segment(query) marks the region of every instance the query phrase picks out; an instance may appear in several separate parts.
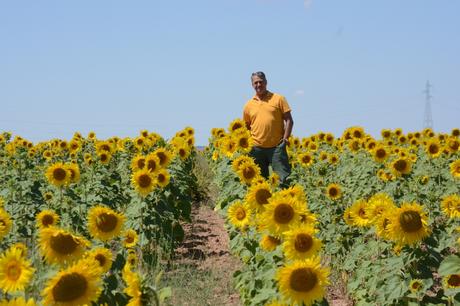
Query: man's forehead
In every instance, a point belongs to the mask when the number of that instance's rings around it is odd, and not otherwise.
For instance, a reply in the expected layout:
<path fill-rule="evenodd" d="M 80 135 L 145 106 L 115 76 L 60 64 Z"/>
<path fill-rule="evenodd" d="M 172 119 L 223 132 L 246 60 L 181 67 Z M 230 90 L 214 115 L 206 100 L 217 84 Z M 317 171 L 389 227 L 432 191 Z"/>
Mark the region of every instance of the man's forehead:
<path fill-rule="evenodd" d="M 253 76 L 252 77 L 252 82 L 262 81 L 266 81 L 264 79 L 256 75 L 255 75 Z"/>

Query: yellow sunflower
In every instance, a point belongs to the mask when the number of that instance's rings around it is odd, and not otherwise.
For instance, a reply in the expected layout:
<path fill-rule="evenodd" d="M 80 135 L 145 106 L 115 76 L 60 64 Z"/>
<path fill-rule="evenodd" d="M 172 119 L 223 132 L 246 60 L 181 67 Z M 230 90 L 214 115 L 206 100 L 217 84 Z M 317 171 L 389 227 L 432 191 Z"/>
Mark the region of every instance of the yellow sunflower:
<path fill-rule="evenodd" d="M 307 208 L 307 200 L 305 192 L 302 186 L 298 184 L 296 184 L 288 188 L 280 190 L 277 194 L 279 196 L 286 197 L 290 197 L 304 203 Z"/>
<path fill-rule="evenodd" d="M 331 185 L 330 183 L 326 190 L 326 196 L 332 200 L 336 200 L 340 198 L 341 198 L 342 194 L 340 186 L 338 184 L 332 183 Z"/>
<path fill-rule="evenodd" d="M 146 159 L 144 155 L 138 154 L 131 160 L 131 168 L 133 171 L 137 171 L 143 169 L 145 169 L 144 168 L 146 164 Z"/>
<path fill-rule="evenodd" d="M 89 245 L 89 243 L 85 238 L 78 236 L 72 234 L 66 230 L 53 227 L 40 229 L 39 236 L 40 251 L 48 263 L 56 263 L 62 265 L 66 263 L 72 262 L 81 258 Z"/>
<path fill-rule="evenodd" d="M 276 249 L 277 246 L 281 244 L 281 240 L 280 239 L 273 236 L 267 235 L 263 235 L 259 243 L 260 247 L 264 250 L 268 252 L 270 252 Z"/>
<path fill-rule="evenodd" d="M 254 179 L 260 176 L 260 168 L 252 161 L 253 162 L 248 162 L 241 164 L 237 172 L 238 176 L 239 176 L 240 180 L 248 185 L 250 185 Z"/>
<path fill-rule="evenodd" d="M 147 155 L 145 159 L 145 165 L 148 170 L 152 173 L 156 173 L 161 167 L 160 165 L 160 161 L 156 154 L 152 153 L 151 153 Z"/>
<path fill-rule="evenodd" d="M 54 211 L 50 210 L 42 210 L 36 217 L 36 219 L 37 225 L 40 229 L 45 228 L 52 226 L 56 226 L 59 220 L 59 217 Z"/>
<path fill-rule="evenodd" d="M 244 121 L 238 118 L 236 119 L 235 119 L 230 123 L 228 128 L 229 132 L 234 132 L 240 129 L 246 129 L 246 126 Z"/>
<path fill-rule="evenodd" d="M 412 169 L 412 163 L 410 159 L 408 158 L 403 158 L 401 157 L 396 159 L 391 163 L 390 168 L 393 174 L 397 177 L 410 173 Z"/>
<path fill-rule="evenodd" d="M 253 141 L 248 131 L 244 130 L 241 130 L 244 132 L 238 132 L 233 134 L 233 139 L 236 144 L 237 150 L 238 150 L 243 153 L 247 153 L 246 154 L 250 152 L 253 146 Z"/>
<path fill-rule="evenodd" d="M 450 164 L 450 171 L 453 177 L 456 178 L 460 178 L 460 160 L 456 160 Z"/>
<path fill-rule="evenodd" d="M 441 207 L 443 212 L 450 218 L 456 218 L 460 217 L 460 196 L 456 194 L 451 194 L 453 195 L 445 196 L 441 202 Z"/>
<path fill-rule="evenodd" d="M 170 176 L 167 170 L 165 169 L 161 169 L 159 170 L 153 174 L 157 177 L 156 178 L 157 185 L 163 188 L 164 188 L 169 184 L 170 180 Z"/>
<path fill-rule="evenodd" d="M 265 205 L 268 204 L 268 200 L 272 195 L 272 191 L 270 186 L 267 182 L 262 182 L 257 184 L 251 185 L 247 193 L 246 198 L 247 203 L 249 204 L 251 208 L 258 211 L 262 211 L 263 210 Z"/>
<path fill-rule="evenodd" d="M 412 279 L 410 282 L 409 286 L 409 290 L 413 293 L 416 293 L 422 290 L 424 286 L 423 280 L 419 279 Z"/>
<path fill-rule="evenodd" d="M 113 256 L 111 251 L 106 248 L 100 247 L 92 250 L 86 253 L 86 258 L 96 261 L 97 265 L 102 269 L 102 273 L 105 273 L 109 271 L 112 265 Z"/>
<path fill-rule="evenodd" d="M 171 154 L 167 149 L 163 148 L 158 148 L 152 153 L 155 154 L 157 156 L 160 162 L 160 166 L 164 168 L 166 168 L 170 162 L 172 157 L 171 158 Z"/>
<path fill-rule="evenodd" d="M 443 285 L 445 289 L 459 289 L 460 287 L 460 274 L 452 274 L 445 276 L 443 279 Z"/>
<path fill-rule="evenodd" d="M 149 171 L 147 169 L 143 169 L 137 171 L 132 174 L 131 182 L 137 192 L 141 194 L 141 196 L 145 197 L 150 193 L 151 193 L 156 186 L 157 184 L 155 176 Z"/>
<path fill-rule="evenodd" d="M 300 304 L 311 305 L 316 301 L 320 301 L 324 298 L 325 292 L 325 288 L 329 283 L 328 278 L 330 269 L 321 267 L 320 263 L 320 259 L 317 257 L 309 259 L 295 261 L 278 269 L 276 273 L 276 279 L 278 283 L 278 287 L 284 299 L 292 304 Z"/>
<path fill-rule="evenodd" d="M 432 158 L 437 158 L 442 153 L 441 146 L 438 140 L 436 139 L 430 139 L 429 141 L 428 139 L 426 146 L 425 144 L 425 149 L 428 155 Z"/>
<path fill-rule="evenodd" d="M 31 298 L 30 298 L 26 301 L 24 297 L 14 297 L 16 298 L 12 298 L 9 300 L 0 300 L 0 306 L 35 306 L 37 305 L 35 301 Z"/>
<path fill-rule="evenodd" d="M 331 165 L 336 165 L 339 161 L 340 160 L 338 155 L 336 154 L 331 154 L 328 156 L 328 160 Z"/>
<path fill-rule="evenodd" d="M 259 228 L 268 230 L 272 236 L 280 236 L 284 232 L 290 229 L 290 227 L 294 227 L 299 225 L 301 221 L 301 215 L 308 213 L 305 204 L 295 199 L 296 198 L 277 196 L 273 196 L 269 199 L 269 203 L 265 207 L 265 211 L 261 215 L 259 219 Z"/>
<path fill-rule="evenodd" d="M 228 213 L 227 211 L 229 221 L 234 227 L 242 229 L 243 228 L 250 224 L 251 218 L 251 209 L 250 209 L 248 204 L 247 203 L 243 203 L 240 201 L 235 201 L 228 209 Z"/>
<path fill-rule="evenodd" d="M 404 203 L 400 208 L 396 209 L 390 217 L 391 219 L 388 228 L 389 235 L 392 240 L 401 245 L 413 245 L 430 235 L 430 230 L 428 226 L 428 218 L 420 205 L 416 203 Z"/>
<path fill-rule="evenodd" d="M 314 162 L 314 158 L 313 157 L 310 153 L 306 152 L 302 153 L 297 154 L 297 160 L 302 167 L 307 167 L 311 166 Z"/>
<path fill-rule="evenodd" d="M 385 161 L 388 157 L 389 156 L 389 152 L 385 146 L 383 145 L 378 145 L 372 150 L 372 154 L 375 161 L 380 162 L 380 163 Z"/>
<path fill-rule="evenodd" d="M 122 229 L 126 218 L 124 215 L 117 212 L 107 207 L 101 205 L 97 205 L 89 209 L 88 214 L 88 228 L 91 236 L 105 242 L 110 240 L 118 236 Z"/>
<path fill-rule="evenodd" d="M 46 173 L 46 177 L 49 182 L 54 185 L 58 187 L 68 184 L 70 181 L 71 174 L 70 172 L 64 164 L 60 162 L 58 162 L 48 167 Z"/>
<path fill-rule="evenodd" d="M 6 293 L 11 292 L 19 291 L 23 291 L 29 282 L 35 270 L 32 268 L 31 264 L 22 254 L 21 250 L 15 248 L 11 248 L 0 256 L 0 289 Z"/>
<path fill-rule="evenodd" d="M 393 201 L 390 197 L 390 196 L 384 193 L 378 193 L 374 195 L 368 200 L 368 207 L 366 211 L 368 216 L 371 223 L 373 223 L 385 212 L 392 209 L 396 208 L 396 207 Z"/>
<path fill-rule="evenodd" d="M 358 227 L 366 227 L 370 225 L 371 223 L 367 210 L 368 210 L 368 202 L 362 199 L 357 201 L 350 207 L 350 215 L 353 221 L 353 225 L 357 226 Z"/>
<path fill-rule="evenodd" d="M 90 305 L 94 302 L 96 302 L 102 290 L 102 280 L 101 276 L 102 270 L 93 260 L 81 260 L 66 269 L 59 272 L 47 282 L 42 294 L 44 299 L 43 301 L 44 305 L 66 305 L 70 306 L 85 305 Z"/>
<path fill-rule="evenodd" d="M 285 256 L 288 260 L 294 260 L 305 259 L 313 256 L 317 254 L 321 248 L 321 242 L 315 235 L 317 231 L 313 227 L 309 225 L 302 225 L 292 229 L 284 233 L 283 251 Z"/>
<path fill-rule="evenodd" d="M 4 209 L 0 207 L 0 241 L 8 234 L 11 229 L 12 225 L 11 217 L 10 216 Z"/>
<path fill-rule="evenodd" d="M 136 231 L 132 229 L 129 229 L 125 231 L 123 235 L 123 243 L 124 247 L 129 248 L 131 248 L 135 246 L 139 240 L 138 235 Z"/>
<path fill-rule="evenodd" d="M 106 164 L 110 163 L 112 156 L 111 154 L 105 151 L 103 151 L 98 153 L 98 156 L 101 163 L 102 164 L 106 165 Z"/>
<path fill-rule="evenodd" d="M 128 270 L 124 270 L 123 277 L 124 280 L 127 285 L 127 286 L 124 290 L 124 291 L 127 295 L 131 297 L 127 305 L 132 306 L 141 306 L 143 305 L 142 301 L 142 297 L 141 280 L 140 276 L 138 273 L 129 271 Z"/>

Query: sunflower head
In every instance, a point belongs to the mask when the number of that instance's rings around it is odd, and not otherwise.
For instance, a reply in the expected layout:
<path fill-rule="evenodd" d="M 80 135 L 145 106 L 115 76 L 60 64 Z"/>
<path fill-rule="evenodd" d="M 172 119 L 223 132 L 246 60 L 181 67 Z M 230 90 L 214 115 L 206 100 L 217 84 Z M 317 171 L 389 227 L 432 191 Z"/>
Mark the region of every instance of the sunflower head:
<path fill-rule="evenodd" d="M 25 289 L 30 280 L 35 269 L 32 268 L 31 264 L 23 255 L 20 249 L 16 248 L 11 248 L 0 256 L 0 289 L 6 293 L 10 292 L 21 291 Z"/>
<path fill-rule="evenodd" d="M 243 203 L 240 201 L 235 201 L 228 209 L 228 217 L 229 221 L 233 226 L 237 228 L 242 229 L 245 227 L 250 224 L 252 211 L 247 203 Z"/>
<path fill-rule="evenodd" d="M 250 162 L 246 162 L 241 165 L 238 170 L 237 173 L 241 181 L 249 185 L 251 184 L 253 180 L 260 176 L 260 168 L 252 161 Z"/>
<path fill-rule="evenodd" d="M 273 236 L 267 235 L 263 235 L 259 243 L 260 247 L 264 250 L 268 252 L 270 252 L 276 249 L 277 246 L 281 244 L 281 239 L 278 238 Z"/>
<path fill-rule="evenodd" d="M 89 243 L 85 238 L 74 235 L 66 230 L 53 227 L 49 227 L 40 229 L 39 236 L 40 250 L 48 263 L 56 263 L 62 265 L 72 262 L 81 258 L 89 244 Z"/>
<path fill-rule="evenodd" d="M 332 183 L 326 189 L 326 196 L 332 200 L 338 200 L 340 197 L 341 199 L 342 194 L 340 186 L 338 184 Z"/>
<path fill-rule="evenodd" d="M 391 164 L 390 168 L 393 174 L 397 177 L 408 174 L 411 172 L 412 168 L 412 163 L 410 159 L 401 157 L 396 159 L 391 163 Z"/>
<path fill-rule="evenodd" d="M 12 225 L 12 221 L 10 216 L 1 206 L 0 209 L 0 241 L 10 232 Z"/>
<path fill-rule="evenodd" d="M 102 273 L 109 271 L 112 265 L 112 257 L 113 259 L 112 253 L 109 249 L 101 247 L 89 251 L 86 255 L 86 258 L 90 259 L 95 261 L 97 266 L 98 266 L 102 269 Z"/>
<path fill-rule="evenodd" d="M 139 239 L 136 231 L 132 229 L 127 229 L 123 235 L 123 243 L 124 247 L 129 248 L 133 248 L 137 243 Z"/>
<path fill-rule="evenodd" d="M 136 190 L 141 196 L 145 197 L 153 191 L 157 184 L 156 178 L 151 172 L 146 169 L 142 169 L 137 171 L 132 174 L 131 182 L 134 187 Z"/>
<path fill-rule="evenodd" d="M 164 188 L 169 184 L 170 180 L 170 176 L 167 170 L 165 169 L 160 169 L 155 173 L 157 185 L 163 188 Z"/>
<path fill-rule="evenodd" d="M 259 219 L 259 227 L 262 229 L 267 229 L 272 236 L 280 236 L 283 232 L 287 230 L 292 226 L 296 226 L 300 224 L 301 220 L 300 216 L 308 212 L 304 203 L 294 198 L 281 196 L 277 194 L 270 198 L 265 210 L 261 215 Z"/>
<path fill-rule="evenodd" d="M 308 258 L 313 256 L 317 254 L 321 247 L 321 241 L 315 236 L 316 230 L 312 226 L 308 225 L 302 225 L 302 226 L 289 230 L 284 233 L 283 251 L 285 255 L 288 260 L 299 260 Z"/>
<path fill-rule="evenodd" d="M 450 171 L 453 177 L 457 179 L 460 178 L 460 160 L 456 160 L 450 164 Z"/>
<path fill-rule="evenodd" d="M 50 210 L 43 210 L 37 215 L 36 219 L 37 225 L 40 229 L 45 228 L 52 226 L 56 226 L 59 220 L 59 217 L 54 211 Z"/>
<path fill-rule="evenodd" d="M 89 231 L 92 237 L 99 239 L 102 241 L 108 241 L 118 236 L 122 230 L 125 220 L 125 216 L 107 207 L 100 205 L 98 205 L 91 208 L 88 212 L 88 225 Z"/>
<path fill-rule="evenodd" d="M 71 174 L 67 167 L 63 164 L 63 163 L 59 162 L 48 167 L 46 173 L 46 177 L 49 182 L 50 183 L 58 187 L 60 187 L 68 184 L 70 181 Z"/>
<path fill-rule="evenodd" d="M 390 238 L 397 243 L 403 245 L 413 245 L 430 235 L 430 230 L 428 226 L 428 218 L 420 205 L 416 203 L 404 203 L 400 208 L 393 211 L 390 222 L 388 226 L 388 230 Z"/>

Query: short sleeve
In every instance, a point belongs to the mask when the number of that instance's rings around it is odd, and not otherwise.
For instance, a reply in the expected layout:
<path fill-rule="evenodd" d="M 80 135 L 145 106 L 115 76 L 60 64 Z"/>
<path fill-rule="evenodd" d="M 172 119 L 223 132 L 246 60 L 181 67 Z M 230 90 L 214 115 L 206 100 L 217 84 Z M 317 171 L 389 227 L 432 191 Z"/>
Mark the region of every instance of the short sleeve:
<path fill-rule="evenodd" d="M 283 114 L 287 113 L 287 112 L 291 111 L 291 109 L 287 101 L 284 96 L 280 96 L 280 100 L 279 102 L 280 104 L 280 108 Z"/>

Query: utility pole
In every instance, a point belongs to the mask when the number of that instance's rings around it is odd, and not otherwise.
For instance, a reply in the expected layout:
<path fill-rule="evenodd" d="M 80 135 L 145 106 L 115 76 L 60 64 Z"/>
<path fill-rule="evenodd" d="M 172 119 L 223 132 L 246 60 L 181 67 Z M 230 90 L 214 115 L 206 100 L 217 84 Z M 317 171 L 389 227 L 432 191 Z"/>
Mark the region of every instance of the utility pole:
<path fill-rule="evenodd" d="M 423 128 L 429 128 L 433 129 L 433 122 L 431 110 L 431 102 L 432 96 L 430 92 L 432 85 L 427 80 L 426 85 L 424 92 L 425 94 L 425 107 L 423 124 Z"/>

